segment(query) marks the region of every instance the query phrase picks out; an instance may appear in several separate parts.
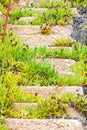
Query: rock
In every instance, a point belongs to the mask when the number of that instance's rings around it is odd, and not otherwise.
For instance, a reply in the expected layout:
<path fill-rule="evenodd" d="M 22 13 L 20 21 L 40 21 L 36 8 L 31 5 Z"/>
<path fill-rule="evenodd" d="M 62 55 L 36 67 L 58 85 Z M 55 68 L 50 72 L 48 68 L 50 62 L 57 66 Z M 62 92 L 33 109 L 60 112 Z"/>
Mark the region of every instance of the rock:
<path fill-rule="evenodd" d="M 75 40 L 85 44 L 86 46 L 87 44 L 87 26 L 86 28 L 87 24 L 87 6 L 86 8 L 82 8 L 82 6 L 78 11 L 78 12 L 80 15 L 75 17 L 73 20 L 73 33 L 71 34 L 72 38 L 76 39 Z"/>
<path fill-rule="evenodd" d="M 87 126 L 87 120 L 83 120 L 82 122 L 83 126 Z"/>
<path fill-rule="evenodd" d="M 87 94 L 87 87 L 83 87 L 83 91 L 86 96 Z"/>
<path fill-rule="evenodd" d="M 78 12 L 77 8 L 72 8 L 70 9 L 74 12 L 75 16 L 79 16 L 79 12 Z"/>

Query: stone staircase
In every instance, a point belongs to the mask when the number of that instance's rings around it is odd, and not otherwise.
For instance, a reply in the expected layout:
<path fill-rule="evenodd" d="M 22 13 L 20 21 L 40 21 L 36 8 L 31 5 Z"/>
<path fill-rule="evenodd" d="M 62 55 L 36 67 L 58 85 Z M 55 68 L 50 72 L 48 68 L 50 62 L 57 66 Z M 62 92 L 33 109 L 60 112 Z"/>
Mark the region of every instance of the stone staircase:
<path fill-rule="evenodd" d="M 49 49 L 52 49 L 53 43 L 56 40 L 63 38 L 69 38 L 73 41 L 72 37 L 71 39 L 71 34 L 73 30 L 71 25 L 61 26 L 52 26 L 52 33 L 49 35 L 42 35 L 40 30 L 40 26 L 22 25 L 24 26 L 18 25 L 8 25 L 8 28 L 12 30 L 17 34 L 18 34 L 23 41 L 24 44 L 29 46 L 30 47 L 35 47 L 46 46 L 51 48 Z M 7 118 L 5 119 L 5 123 L 9 128 L 9 130 L 83 130 L 82 124 L 78 120 L 70 119 L 23 119 L 11 118 Z M 59 94 L 66 94 L 73 93 L 77 95 L 83 95 L 83 88 L 80 86 L 40 86 L 18 86 L 19 89 L 23 89 L 25 93 L 26 94 L 30 93 L 30 92 L 37 96 L 38 95 L 42 96 L 45 100 L 48 96 L 52 95 Z M 76 61 L 75 61 L 71 59 L 66 59 L 48 58 L 37 58 L 36 61 L 42 63 L 46 60 L 49 61 L 58 73 L 63 76 L 66 75 L 73 75 L 74 73 L 72 71 L 71 67 L 76 64 Z M 34 107 L 38 107 L 38 105 L 36 102 L 34 103 L 23 102 L 21 103 L 14 102 L 13 105 L 14 109 L 17 110 L 18 110 L 24 107 L 25 108 Z M 71 116 L 71 117 L 75 116 L 80 118 L 82 119 L 86 118 L 82 115 L 82 113 L 77 112 L 75 109 L 69 106 L 67 111 Z M 20 0 L 19 4 L 25 5 L 25 0 L 21 0 Z M 37 3 L 43 1 L 37 0 L 32 1 Z M 40 11 L 44 11 L 44 9 L 37 9 Z M 28 2 L 33 2 L 30 0 L 26 0 Z"/>

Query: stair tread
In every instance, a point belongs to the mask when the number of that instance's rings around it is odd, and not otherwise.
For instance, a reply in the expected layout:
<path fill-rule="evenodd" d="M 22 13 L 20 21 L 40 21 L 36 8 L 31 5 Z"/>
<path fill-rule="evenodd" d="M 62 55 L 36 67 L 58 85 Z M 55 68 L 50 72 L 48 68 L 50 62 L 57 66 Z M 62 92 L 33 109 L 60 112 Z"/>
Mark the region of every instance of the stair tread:
<path fill-rule="evenodd" d="M 40 130 L 55 130 L 53 129 L 58 130 L 72 130 L 70 129 L 75 130 L 83 130 L 81 123 L 76 120 L 61 119 L 18 119 L 9 118 L 5 119 L 5 124 L 12 130 L 37 130 L 35 129 Z"/>
<path fill-rule="evenodd" d="M 64 59 L 60 58 L 62 59 L 54 58 L 37 58 L 36 61 L 42 63 L 45 61 L 51 62 L 50 63 L 60 75 L 72 75 L 73 73 L 71 67 L 76 64 L 76 61 L 71 59 Z"/>
<path fill-rule="evenodd" d="M 39 105 L 36 103 L 20 103 L 14 102 L 13 105 L 14 109 L 17 110 L 21 109 L 22 108 L 37 107 Z"/>
<path fill-rule="evenodd" d="M 42 95 L 44 97 L 51 95 L 62 93 L 62 94 L 67 93 L 71 93 L 83 95 L 83 88 L 79 86 L 68 86 L 64 87 L 54 86 L 20 86 L 18 87 L 24 89 L 25 94 L 26 93 L 30 93 L 31 92 L 35 94 Z"/>
<path fill-rule="evenodd" d="M 37 33 L 41 34 L 40 27 L 40 25 L 33 25 L 35 26 L 29 25 L 14 25 L 8 24 L 8 28 L 13 30 L 14 31 L 18 33 L 16 34 L 23 35 L 28 35 L 39 34 Z M 50 27 L 52 28 L 52 34 L 60 34 L 61 35 L 62 34 L 67 36 L 68 34 L 68 36 L 72 33 L 73 29 L 71 25 L 59 26 L 58 25 Z M 64 34 L 65 29 L 67 31 L 68 32 Z M 46 37 L 48 36 L 46 35 L 42 35 Z"/>
<path fill-rule="evenodd" d="M 72 42 L 73 40 L 71 37 L 72 30 L 73 30 L 71 25 L 61 26 L 53 26 L 52 29 L 52 33 L 49 35 L 45 35 L 41 34 L 40 26 L 23 25 L 8 25 L 8 28 L 13 30 L 14 32 L 18 34 L 23 41 L 24 44 L 30 46 L 44 46 L 42 45 L 49 46 L 54 45 L 54 41 L 60 39 L 69 39 L 67 38 L 71 39 Z M 66 31 L 68 33 L 63 33 Z"/>

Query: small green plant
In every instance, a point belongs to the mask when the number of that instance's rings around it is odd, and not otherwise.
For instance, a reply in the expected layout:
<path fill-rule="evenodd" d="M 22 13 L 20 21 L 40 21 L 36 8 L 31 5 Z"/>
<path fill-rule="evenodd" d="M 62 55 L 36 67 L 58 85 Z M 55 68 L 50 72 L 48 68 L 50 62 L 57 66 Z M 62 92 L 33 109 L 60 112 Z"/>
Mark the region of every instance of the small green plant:
<path fill-rule="evenodd" d="M 10 108 L 3 111 L 3 115 L 7 116 L 5 117 L 16 118 L 23 118 L 27 119 L 26 118 L 33 119 L 40 118 L 38 119 L 51 118 L 67 118 L 69 117 L 67 109 L 69 105 L 70 106 L 74 108 L 72 109 L 77 109 L 75 110 L 83 112 L 87 117 L 87 112 L 86 108 L 87 104 L 87 101 L 86 101 L 84 96 L 79 96 L 79 97 L 72 93 L 70 94 L 60 94 L 47 97 L 48 98 L 44 100 L 43 97 L 41 100 L 39 97 L 38 103 L 36 107 L 23 108 L 16 110 L 14 108 Z M 72 105 L 73 103 L 73 107 Z"/>
<path fill-rule="evenodd" d="M 26 9 L 22 10 L 18 8 L 16 9 L 10 14 L 10 18 L 9 22 L 14 22 L 20 18 L 21 17 L 35 16 L 39 13 L 38 11 L 34 10 L 30 10 Z"/>
<path fill-rule="evenodd" d="M 5 16 L 7 12 L 7 11 L 6 7 L 3 7 L 5 6 L 0 3 L 0 10 Z"/>
<path fill-rule="evenodd" d="M 8 130 L 8 127 L 2 124 L 0 124 L 0 130 Z"/>
<path fill-rule="evenodd" d="M 5 0 L 1 0 L 0 3 L 5 6 L 7 7 L 8 5 L 8 0 L 3 1 Z"/>
<path fill-rule="evenodd" d="M 59 48 L 57 49 L 51 50 L 48 48 L 44 46 L 45 47 L 32 48 L 28 48 L 28 46 L 23 45 L 22 42 L 19 37 L 15 35 L 12 31 L 7 31 L 7 33 L 4 44 L 0 44 L 0 92 L 0 97 L 1 95 L 0 102 L 0 108 L 2 111 L 1 115 L 2 114 L 4 110 L 9 109 L 14 101 L 19 102 L 38 102 L 41 97 L 37 96 L 37 98 L 34 94 L 28 93 L 30 94 L 25 95 L 22 90 L 18 90 L 17 86 L 26 85 L 42 86 L 45 85 L 45 86 L 52 85 L 64 86 L 70 85 L 68 86 L 77 85 L 82 85 L 82 86 L 87 84 L 87 69 L 85 61 L 87 56 L 87 47 L 79 43 L 76 43 L 72 45 L 72 50 Z M 76 60 L 77 60 L 77 64 L 71 69 L 74 73 L 74 75 L 68 76 L 60 76 L 51 65 L 49 62 L 45 61 L 43 63 L 39 63 L 34 59 L 38 57 L 47 57 L 66 58 L 70 59 L 72 58 Z M 52 114 L 48 111 L 50 111 L 54 114 L 52 116 L 58 115 L 56 116 L 61 117 L 63 117 L 65 111 L 58 111 L 54 112 L 54 109 L 51 106 L 49 102 L 45 102 L 45 107 L 43 104 L 40 110 L 38 110 L 35 108 L 31 108 L 28 113 L 30 113 L 26 116 L 29 118 L 36 118 L 34 117 L 41 118 L 46 118 L 50 116 Z M 61 103 L 63 103 L 64 97 L 61 101 Z M 57 108 L 60 105 L 56 104 Z M 20 114 L 19 113 L 17 114 L 17 118 Z M 48 103 L 50 106 L 50 108 L 48 108 Z M 64 104 L 64 108 L 65 108 L 66 104 Z M 63 106 L 61 106 L 61 110 L 62 108 Z M 48 110 L 44 110 L 47 108 Z M 82 107 L 82 111 L 84 111 L 83 109 Z M 53 111 L 49 110 L 53 109 Z M 31 113 L 35 112 L 34 113 L 34 114 Z M 79 77 L 80 74 L 80 79 Z M 42 108 L 44 107 L 45 109 Z"/>
<path fill-rule="evenodd" d="M 86 7 L 87 5 L 87 1 L 85 0 L 81 1 L 83 0 L 68 0 L 71 2 L 72 6 L 79 7 L 77 8 L 82 7 Z"/>
<path fill-rule="evenodd" d="M 3 27 L 3 20 L 4 19 L 0 18 L 0 37 L 2 35 Z"/>
<path fill-rule="evenodd" d="M 47 35 L 51 34 L 52 30 L 51 32 L 51 28 L 50 25 L 49 25 L 45 23 L 42 25 L 41 25 L 40 29 L 41 27 L 41 33 Z"/>
<path fill-rule="evenodd" d="M 83 112 L 85 115 L 86 117 L 87 115 L 87 98 L 86 100 L 87 97 L 79 97 L 77 100 L 76 104 L 75 105 L 75 106 L 78 110 Z"/>
<path fill-rule="evenodd" d="M 51 9 L 46 10 L 43 14 L 41 14 L 37 11 L 35 10 L 31 10 L 27 9 L 28 10 L 23 10 L 17 9 L 13 11 L 10 15 L 10 19 L 9 22 L 14 24 L 18 24 L 17 22 L 20 17 L 33 16 L 33 14 L 36 18 L 30 23 L 33 25 L 40 25 L 44 23 L 46 23 L 52 25 L 57 25 L 55 24 L 60 25 L 65 25 L 69 23 L 71 23 L 72 19 L 74 15 L 74 13 L 75 12 L 71 11 L 70 6 L 69 4 L 65 4 L 64 1 L 61 5 L 58 0 L 57 5 L 56 2 L 54 2 L 50 3 L 49 7 L 50 5 Z M 49 4 L 49 2 L 46 1 L 47 4 Z M 30 24 L 28 23 L 27 23 L 25 24 Z M 57 7 L 58 5 L 58 9 Z"/>
<path fill-rule="evenodd" d="M 67 38 L 69 39 L 61 39 L 54 41 L 54 46 L 62 46 L 65 47 L 63 46 L 68 47 L 72 45 L 72 43 L 71 39 Z"/>

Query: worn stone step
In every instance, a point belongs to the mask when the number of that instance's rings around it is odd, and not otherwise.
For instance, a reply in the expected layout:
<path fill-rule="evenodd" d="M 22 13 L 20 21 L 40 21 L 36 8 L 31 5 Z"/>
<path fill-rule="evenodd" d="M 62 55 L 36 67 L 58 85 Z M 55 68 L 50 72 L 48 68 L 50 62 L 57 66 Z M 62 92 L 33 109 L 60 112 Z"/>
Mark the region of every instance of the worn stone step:
<path fill-rule="evenodd" d="M 65 75 L 72 75 L 73 73 L 71 67 L 72 69 L 72 65 L 73 67 L 76 63 L 77 62 L 71 59 L 65 59 L 51 58 L 37 58 L 36 61 L 42 63 L 45 61 L 49 62 L 55 69 L 59 74 L 64 76 Z"/>
<path fill-rule="evenodd" d="M 25 8 L 28 10 L 33 10 L 37 11 L 42 14 L 49 9 L 47 8 Z"/>
<path fill-rule="evenodd" d="M 12 30 L 20 36 L 21 35 L 27 35 L 25 36 L 30 35 L 34 35 L 39 33 L 40 35 L 40 26 L 36 26 L 26 25 L 14 25 L 8 24 L 8 29 L 11 29 Z"/>
<path fill-rule="evenodd" d="M 16 111 L 17 110 L 18 110 L 22 108 L 37 107 L 39 105 L 36 103 L 18 103 L 16 102 L 12 104 L 14 105 L 12 105 Z"/>
<path fill-rule="evenodd" d="M 8 29 L 12 29 L 16 34 L 18 34 L 23 41 L 24 44 L 30 46 L 44 46 L 42 45 L 49 46 L 54 45 L 54 41 L 60 39 L 71 39 L 72 42 L 73 40 L 71 37 L 71 35 L 73 30 L 71 25 L 61 26 L 52 26 L 52 33 L 49 35 L 45 35 L 41 34 L 40 26 L 23 25 L 8 25 Z M 65 33 L 66 32 L 68 33 Z"/>
<path fill-rule="evenodd" d="M 9 128 L 9 130 L 83 130 L 81 123 L 76 120 L 61 119 L 18 119 L 9 118 L 5 119 L 5 123 L 4 121 L 5 125 L 7 125 Z"/>
<path fill-rule="evenodd" d="M 36 26 L 28 25 L 14 25 L 8 24 L 8 29 L 11 29 L 17 33 L 17 34 L 21 35 L 25 34 L 23 35 L 32 35 L 40 33 L 39 34 L 41 33 L 40 29 L 40 25 L 34 25 Z M 52 28 L 52 33 L 54 34 L 58 34 L 69 35 L 71 34 L 73 30 L 71 29 L 73 29 L 71 25 L 59 26 L 58 25 L 50 27 Z M 64 31 L 68 33 L 66 34 L 67 33 L 64 34 Z"/>
<path fill-rule="evenodd" d="M 20 86 L 18 87 L 25 90 L 23 91 L 27 94 L 32 92 L 33 93 L 36 95 L 36 94 L 39 95 L 43 95 L 41 96 L 46 97 L 50 95 L 53 95 L 61 93 L 62 94 L 69 93 L 73 93 L 77 95 L 80 94 L 78 95 L 83 95 L 83 88 L 79 86 L 69 86 L 63 87 L 55 86 L 57 87 L 53 86 Z"/>
<path fill-rule="evenodd" d="M 23 17 L 19 18 L 19 21 L 23 21 L 27 23 L 30 22 L 31 22 L 37 17 L 31 16 L 33 17 Z"/>
<path fill-rule="evenodd" d="M 19 35 L 21 39 L 22 39 L 24 44 L 29 46 L 29 47 L 33 46 L 35 47 L 39 46 L 37 47 L 44 46 L 51 46 L 52 45 L 53 46 L 54 45 L 54 41 L 64 39 L 71 39 L 72 43 L 73 41 L 73 39 L 69 36 L 66 34 L 66 36 L 61 34 L 56 34 L 44 35 L 40 34 L 28 35 L 22 34 L 24 35 Z"/>

